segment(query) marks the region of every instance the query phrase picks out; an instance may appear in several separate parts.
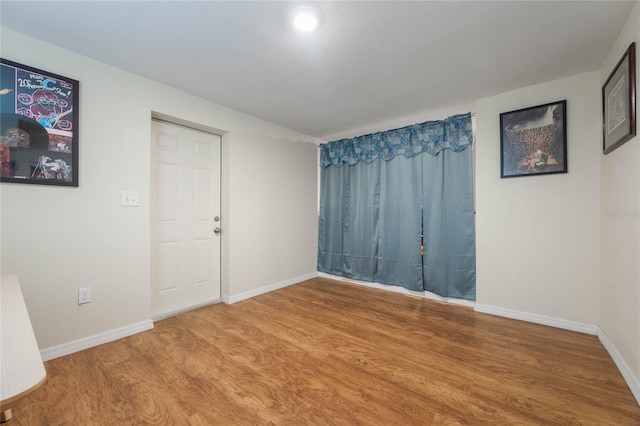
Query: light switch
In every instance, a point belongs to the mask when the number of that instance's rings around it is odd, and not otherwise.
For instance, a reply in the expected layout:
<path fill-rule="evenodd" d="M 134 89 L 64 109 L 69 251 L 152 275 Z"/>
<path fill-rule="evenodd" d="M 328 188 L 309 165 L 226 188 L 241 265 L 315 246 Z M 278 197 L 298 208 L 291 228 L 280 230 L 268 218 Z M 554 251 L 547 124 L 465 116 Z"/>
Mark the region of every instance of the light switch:
<path fill-rule="evenodd" d="M 122 206 L 139 206 L 139 192 L 129 191 L 122 191 Z"/>

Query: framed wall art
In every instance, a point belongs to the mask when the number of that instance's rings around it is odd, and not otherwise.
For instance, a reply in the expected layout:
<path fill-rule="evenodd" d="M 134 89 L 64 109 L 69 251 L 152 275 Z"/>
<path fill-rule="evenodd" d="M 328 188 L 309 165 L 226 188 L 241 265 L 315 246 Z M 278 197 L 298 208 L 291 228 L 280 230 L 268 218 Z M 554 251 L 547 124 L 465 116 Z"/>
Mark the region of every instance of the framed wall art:
<path fill-rule="evenodd" d="M 78 187 L 78 113 L 79 83 L 75 80 L 0 58 L 0 182 L 71 186 Z"/>
<path fill-rule="evenodd" d="M 566 100 L 517 110 L 500 114 L 501 148 L 501 178 L 560 173 L 567 173 L 567 151 Z"/>
<path fill-rule="evenodd" d="M 636 66 L 635 51 L 635 43 L 632 43 L 622 57 L 606 81 L 602 88 L 603 116 L 603 154 L 608 154 L 632 138 L 636 135 L 636 121 L 635 70 Z"/>

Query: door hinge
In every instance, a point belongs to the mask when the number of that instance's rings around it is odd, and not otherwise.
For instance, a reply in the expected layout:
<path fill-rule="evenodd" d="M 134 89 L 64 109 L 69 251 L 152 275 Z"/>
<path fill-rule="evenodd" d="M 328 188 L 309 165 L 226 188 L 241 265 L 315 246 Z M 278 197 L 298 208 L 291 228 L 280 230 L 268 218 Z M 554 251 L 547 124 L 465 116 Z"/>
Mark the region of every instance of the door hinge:
<path fill-rule="evenodd" d="M 425 246 L 421 245 L 420 250 L 420 255 L 423 256 L 424 256 L 424 247 Z"/>

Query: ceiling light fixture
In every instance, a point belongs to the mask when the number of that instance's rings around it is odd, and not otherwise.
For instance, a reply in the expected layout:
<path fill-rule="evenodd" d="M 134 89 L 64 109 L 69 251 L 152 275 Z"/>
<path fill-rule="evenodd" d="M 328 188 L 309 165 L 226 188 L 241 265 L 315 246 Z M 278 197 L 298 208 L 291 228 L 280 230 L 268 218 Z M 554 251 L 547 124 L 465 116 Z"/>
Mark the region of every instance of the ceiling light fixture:
<path fill-rule="evenodd" d="M 295 28 L 300 31 L 304 32 L 308 32 L 312 31 L 317 28 L 318 23 L 318 19 L 317 14 L 314 9 L 305 6 L 303 7 L 296 8 L 293 14 L 293 23 Z"/>

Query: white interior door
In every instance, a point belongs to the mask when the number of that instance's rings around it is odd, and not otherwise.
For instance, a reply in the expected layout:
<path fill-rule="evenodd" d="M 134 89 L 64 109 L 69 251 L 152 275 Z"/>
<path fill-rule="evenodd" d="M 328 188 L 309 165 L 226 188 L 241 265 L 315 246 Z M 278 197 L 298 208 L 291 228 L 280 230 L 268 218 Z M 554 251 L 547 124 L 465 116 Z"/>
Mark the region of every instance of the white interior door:
<path fill-rule="evenodd" d="M 221 136 L 154 120 L 152 124 L 151 205 L 151 275 L 152 286 L 151 307 L 153 319 L 219 300 L 221 296 L 220 277 L 220 234 L 215 228 L 221 228 L 220 215 L 220 172 Z"/>

